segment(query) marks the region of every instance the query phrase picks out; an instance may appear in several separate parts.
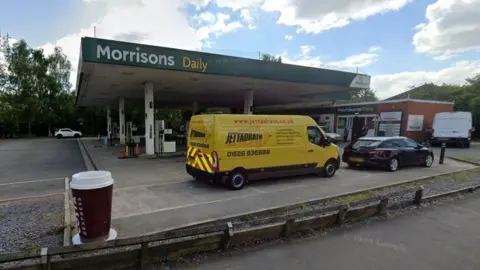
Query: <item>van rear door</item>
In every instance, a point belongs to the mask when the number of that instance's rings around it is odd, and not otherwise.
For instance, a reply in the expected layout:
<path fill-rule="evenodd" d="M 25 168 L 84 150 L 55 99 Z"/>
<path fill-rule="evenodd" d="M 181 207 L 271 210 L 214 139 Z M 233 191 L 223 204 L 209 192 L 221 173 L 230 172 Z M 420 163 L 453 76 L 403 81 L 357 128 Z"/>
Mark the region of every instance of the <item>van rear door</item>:
<path fill-rule="evenodd" d="M 192 117 L 192 118 L 189 124 L 188 136 L 187 155 L 187 164 L 193 167 L 210 173 L 213 172 L 212 163 L 213 159 L 211 154 L 213 150 L 214 138 L 214 115 L 200 115 Z"/>
<path fill-rule="evenodd" d="M 433 136 L 437 138 L 469 138 L 469 129 L 471 128 L 471 124 L 468 118 L 447 117 L 443 118 L 444 117 L 435 119 L 435 123 L 433 127 L 434 131 Z"/>

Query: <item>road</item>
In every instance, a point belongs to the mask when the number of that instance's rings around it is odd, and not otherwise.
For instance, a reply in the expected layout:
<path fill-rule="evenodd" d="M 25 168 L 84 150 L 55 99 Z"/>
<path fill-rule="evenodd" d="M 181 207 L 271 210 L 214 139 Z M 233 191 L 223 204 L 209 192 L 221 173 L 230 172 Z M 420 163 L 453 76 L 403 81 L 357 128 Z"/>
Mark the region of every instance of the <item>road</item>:
<path fill-rule="evenodd" d="M 65 177 L 70 177 L 75 173 L 85 170 L 85 165 L 79 149 L 76 139 L 64 139 L 60 140 L 51 138 L 40 138 L 36 139 L 0 140 L 0 200 L 65 192 Z"/>
<path fill-rule="evenodd" d="M 339 229 L 330 234 L 281 243 L 267 245 L 250 249 L 246 251 L 234 252 L 232 256 L 221 256 L 213 257 L 195 265 L 183 265 L 180 269 L 206 269 L 210 270 L 241 269 L 319 269 L 398 270 L 410 269 L 423 270 L 449 270 L 453 269 L 464 270 L 480 269 L 480 236 L 479 232 L 480 214 L 480 194 L 476 193 L 463 199 L 452 202 L 446 202 L 436 207 L 424 208 L 387 220 L 376 220 L 367 225 L 358 224 L 346 229 Z"/>
<path fill-rule="evenodd" d="M 382 170 L 359 170 L 347 169 L 345 164 L 333 178 L 327 178 L 312 176 L 305 176 L 266 180 L 251 183 L 241 190 L 237 191 L 227 190 L 223 187 L 214 187 L 194 181 L 185 171 L 184 158 L 147 160 L 143 159 L 117 159 L 120 148 L 94 147 L 100 142 L 85 138 L 84 142 L 94 161 L 100 169 L 111 171 L 115 180 L 112 213 L 112 225 L 119 233 L 119 237 L 127 237 L 136 236 L 170 228 L 215 219 L 233 216 L 266 208 L 276 207 L 362 189 L 368 188 L 450 172 L 474 167 L 473 165 L 447 160 L 444 165 L 438 165 L 438 161 L 430 168 L 406 168 L 394 173 L 386 172 Z"/>

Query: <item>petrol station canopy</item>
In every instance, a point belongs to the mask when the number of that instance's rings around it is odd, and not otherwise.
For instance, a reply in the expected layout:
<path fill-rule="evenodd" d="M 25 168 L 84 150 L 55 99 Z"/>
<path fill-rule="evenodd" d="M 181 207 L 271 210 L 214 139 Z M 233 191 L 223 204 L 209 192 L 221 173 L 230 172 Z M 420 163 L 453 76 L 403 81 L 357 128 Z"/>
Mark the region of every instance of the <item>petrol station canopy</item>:
<path fill-rule="evenodd" d="M 278 105 L 316 101 L 327 101 L 348 99 L 351 91 L 370 87 L 370 76 L 362 74 L 299 66 L 244 58 L 170 48 L 86 37 L 81 40 L 80 58 L 76 84 L 77 106 L 117 106 L 119 96 L 133 102 L 144 103 L 144 83 L 151 82 L 154 86 L 155 108 L 174 107 L 181 108 L 190 106 L 195 100 L 201 107 L 242 107 L 244 98 L 244 93 L 249 90 L 254 90 L 254 106 Z"/>

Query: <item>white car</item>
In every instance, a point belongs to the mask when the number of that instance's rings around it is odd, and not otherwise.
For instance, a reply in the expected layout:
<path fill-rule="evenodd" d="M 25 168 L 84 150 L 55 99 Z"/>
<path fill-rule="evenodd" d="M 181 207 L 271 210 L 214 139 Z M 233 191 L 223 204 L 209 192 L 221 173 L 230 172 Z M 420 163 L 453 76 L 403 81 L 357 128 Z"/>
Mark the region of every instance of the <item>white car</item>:
<path fill-rule="evenodd" d="M 58 130 L 57 130 L 54 135 L 56 137 L 60 139 L 60 138 L 64 138 L 71 137 L 78 138 L 82 136 L 82 133 L 78 131 L 75 131 L 71 129 L 67 128 L 63 128 Z"/>
<path fill-rule="evenodd" d="M 325 135 L 329 137 L 331 141 L 335 143 L 340 141 L 341 139 L 341 135 L 336 133 L 325 133 Z"/>

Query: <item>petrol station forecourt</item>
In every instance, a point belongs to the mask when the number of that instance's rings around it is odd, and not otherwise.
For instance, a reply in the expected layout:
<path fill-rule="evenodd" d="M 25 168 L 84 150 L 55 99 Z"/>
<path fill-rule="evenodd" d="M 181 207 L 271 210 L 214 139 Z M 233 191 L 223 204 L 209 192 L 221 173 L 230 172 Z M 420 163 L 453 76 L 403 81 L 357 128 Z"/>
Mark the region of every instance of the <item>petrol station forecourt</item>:
<path fill-rule="evenodd" d="M 95 107 L 104 107 L 107 111 L 107 126 L 105 130 L 109 135 L 112 129 L 111 108 L 118 108 L 119 116 L 119 131 L 120 145 L 126 142 L 125 110 L 144 105 L 145 111 L 145 148 L 147 156 L 155 154 L 155 122 L 154 115 L 155 109 L 164 108 L 190 109 L 194 113 L 198 112 L 199 108 L 218 107 L 232 108 L 245 114 L 252 114 L 255 107 L 310 102 L 314 101 L 329 104 L 336 100 L 344 100 L 349 98 L 352 91 L 368 88 L 371 84 L 369 75 L 292 65 L 230 56 L 184 50 L 87 37 L 81 38 L 81 46 L 76 86 L 76 106 Z"/>

